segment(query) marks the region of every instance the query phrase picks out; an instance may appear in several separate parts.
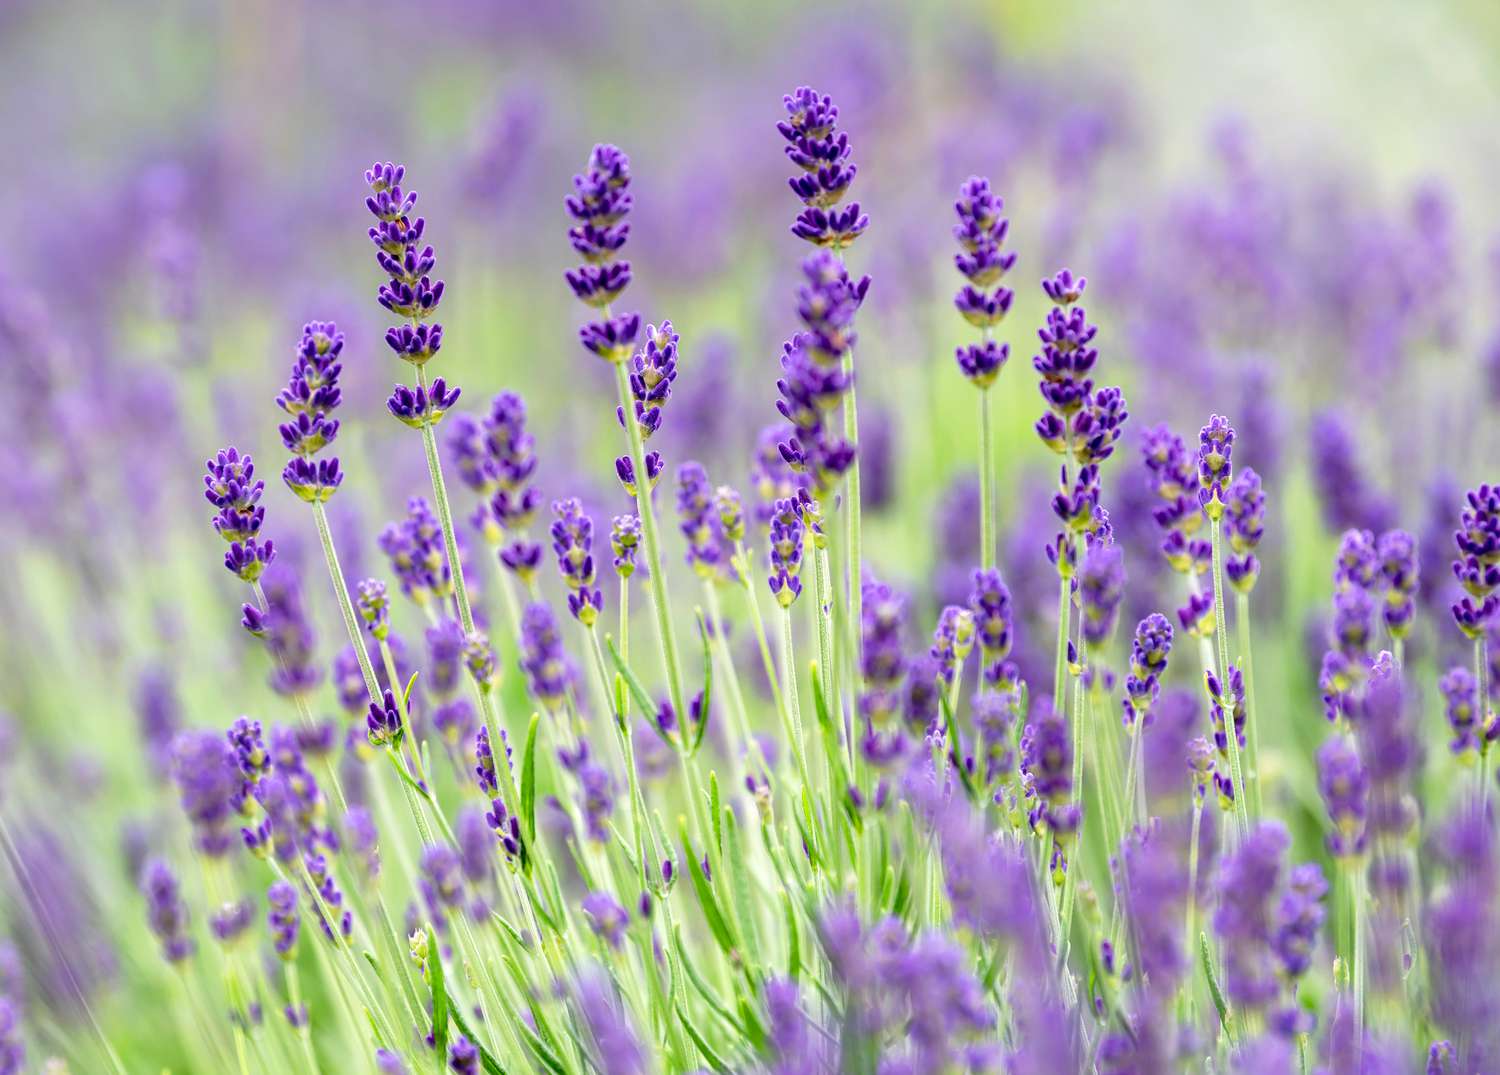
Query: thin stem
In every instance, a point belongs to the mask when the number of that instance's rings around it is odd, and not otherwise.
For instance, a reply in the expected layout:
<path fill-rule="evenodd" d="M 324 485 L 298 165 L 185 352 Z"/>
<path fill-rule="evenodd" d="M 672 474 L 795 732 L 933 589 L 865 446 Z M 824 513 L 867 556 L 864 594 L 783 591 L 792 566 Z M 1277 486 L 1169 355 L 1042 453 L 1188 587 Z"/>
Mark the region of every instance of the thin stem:
<path fill-rule="evenodd" d="M 1490 744 L 1487 737 L 1489 710 L 1488 659 L 1486 634 L 1482 631 L 1474 641 L 1475 679 L 1477 687 L 1478 720 L 1477 724 L 1483 745 L 1478 770 L 1480 785 L 1481 804 L 1487 809 L 1490 783 Z"/>
<path fill-rule="evenodd" d="M 1065 574 L 1060 574 L 1057 644 L 1055 658 L 1053 688 L 1053 705 L 1060 713 L 1065 712 L 1066 702 L 1064 687 L 1071 606 L 1071 577 Z"/>
<path fill-rule="evenodd" d="M 474 622 L 463 574 L 450 507 L 435 438 L 434 425 L 428 421 L 421 426 L 422 440 L 438 515 L 441 527 L 461 625 L 466 635 L 474 632 Z M 416 367 L 416 381 L 425 391 L 426 381 L 424 368 L 420 365 Z"/>
<path fill-rule="evenodd" d="M 1184 950 L 1191 966 L 1196 949 L 1195 942 L 1197 935 L 1197 896 L 1201 823 L 1203 811 L 1203 802 L 1194 788 L 1189 853 L 1187 902 Z M 1196 975 L 1189 973 L 1184 978 L 1190 1026 L 1196 1021 L 1196 1005 L 1193 984 Z"/>
<path fill-rule="evenodd" d="M 1210 522 L 1213 568 L 1213 596 L 1215 611 L 1215 632 L 1218 639 L 1218 654 L 1220 666 L 1221 708 L 1224 714 L 1225 736 L 1228 744 L 1234 788 L 1235 811 L 1242 838 L 1248 835 L 1250 826 L 1247 802 L 1248 794 L 1243 778 L 1240 755 L 1239 734 L 1235 725 L 1229 674 L 1227 627 L 1223 594 L 1223 552 L 1222 525 L 1219 519 L 1211 517 Z"/>
<path fill-rule="evenodd" d="M 1365 962 L 1364 911 L 1364 876 L 1361 862 L 1354 862 L 1348 868 L 1348 885 L 1353 935 L 1353 953 L 1351 965 L 1351 976 L 1354 998 L 1354 1040 L 1357 1048 L 1362 1048 L 1365 1011 Z"/>
<path fill-rule="evenodd" d="M 380 703 L 381 695 L 377 679 L 339 562 L 329 526 L 324 505 L 321 501 L 313 501 L 313 511 L 326 562 L 334 587 L 337 601 L 366 686 L 370 701 L 376 704 Z M 392 683 L 393 689 L 399 689 L 398 685 Z"/>
<path fill-rule="evenodd" d="M 1254 681 L 1251 639 L 1250 602 L 1248 593 L 1236 592 L 1236 622 L 1246 695 L 1248 734 L 1247 780 L 1251 797 L 1251 808 L 1255 817 L 1260 817 L 1263 812 L 1263 798 L 1259 760 L 1259 724 L 1256 705 L 1257 697 Z M 1397 666 L 1400 667 L 1399 651 L 1401 644 L 1399 638 L 1395 644 L 1397 648 Z"/>
<path fill-rule="evenodd" d="M 309 1071 L 317 1075 L 320 1069 L 310 1040 L 309 1019 L 303 1009 L 299 973 L 294 961 L 288 960 L 285 964 L 285 976 L 288 994 L 293 1012 L 299 1016 L 299 1025 L 296 1031 Z"/>
<path fill-rule="evenodd" d="M 651 494 L 651 485 L 646 472 L 644 442 L 639 425 L 633 418 L 634 411 L 628 377 L 624 363 L 616 363 L 614 368 L 621 405 L 627 418 L 626 425 L 636 480 L 636 505 L 641 524 L 663 665 L 674 710 L 686 720 L 681 670 L 662 560 L 660 542 Z"/>
<path fill-rule="evenodd" d="M 826 552 L 818 548 L 810 532 L 805 537 L 804 545 L 807 559 L 813 560 L 816 605 L 814 622 L 816 627 L 819 663 L 822 672 L 821 683 L 826 710 L 831 714 L 837 709 L 834 703 L 834 685 L 836 674 L 833 658 L 832 602 Z"/>
<path fill-rule="evenodd" d="M 848 598 L 849 625 L 856 630 L 862 621 L 862 530 L 861 507 L 861 466 L 858 448 L 858 427 L 853 348 L 845 350 L 843 358 L 843 371 L 847 378 L 848 388 L 844 398 L 844 439 L 856 449 L 851 467 L 847 475 L 845 515 L 846 521 L 846 549 L 848 574 Z M 853 641 L 857 667 L 860 641 L 856 633 Z"/>
<path fill-rule="evenodd" d="M 783 658 L 783 669 L 786 681 L 786 710 L 790 724 L 789 732 L 792 747 L 804 787 L 811 787 L 804 748 L 804 735 L 801 714 L 794 653 L 792 620 L 790 608 L 783 609 L 782 626 Z"/>
<path fill-rule="evenodd" d="M 978 393 L 981 514 L 980 526 L 981 542 L 981 568 L 988 570 L 994 567 L 996 542 L 995 533 L 995 515 L 996 499 L 993 451 L 992 410 L 989 388 L 979 388 Z"/>

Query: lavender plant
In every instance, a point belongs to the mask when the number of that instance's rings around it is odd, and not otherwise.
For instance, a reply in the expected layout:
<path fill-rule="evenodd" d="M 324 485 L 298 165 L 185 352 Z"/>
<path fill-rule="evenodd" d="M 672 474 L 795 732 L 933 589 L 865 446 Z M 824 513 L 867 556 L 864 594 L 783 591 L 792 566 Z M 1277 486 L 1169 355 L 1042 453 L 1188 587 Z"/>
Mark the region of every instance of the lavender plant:
<path fill-rule="evenodd" d="M 1128 275 L 1099 250 L 1094 287 L 1065 268 L 1040 283 L 1038 447 L 1013 419 L 1000 328 L 1017 302 L 1009 222 L 988 179 L 970 177 L 955 202 L 959 314 L 976 332 L 954 355 L 976 396 L 977 480 L 947 499 L 940 534 L 907 540 L 937 459 L 900 460 L 893 510 L 865 518 L 857 386 L 934 444 L 968 412 L 925 417 L 892 376 L 890 324 L 843 259 L 870 219 L 849 196 L 858 170 L 834 100 L 803 86 L 784 98 L 779 131 L 801 208 L 790 231 L 812 246 L 790 289 L 798 330 L 719 407 L 776 419 L 746 444 L 728 413 L 692 421 L 724 436 L 698 459 L 678 458 L 670 431 L 701 369 L 692 345 L 709 324 L 621 310 L 636 275 L 626 249 L 679 301 L 633 224 L 635 199 L 661 198 L 660 178 L 608 143 L 594 146 L 565 201 L 581 349 L 608 364 L 612 387 L 549 366 L 543 391 L 502 389 L 477 413 L 431 364 L 480 347 L 473 312 L 437 323 L 446 290 L 403 166 L 379 162 L 365 173 L 387 348 L 413 371 L 386 399 L 386 413 L 419 435 L 427 480 L 372 537 L 349 502 L 403 483 L 407 470 L 377 437 L 354 439 L 370 370 L 363 342 L 326 320 L 304 324 L 274 422 L 224 409 L 240 445 L 280 435 L 285 490 L 310 516 L 330 585 L 313 586 L 296 513 L 275 512 L 276 543 L 264 536 L 269 492 L 248 451 L 220 449 L 202 479 L 251 643 L 205 664 L 190 695 L 177 692 L 192 644 L 167 628 L 136 679 L 138 790 L 153 822 L 129 833 L 121 863 L 83 851 L 131 919 L 130 984 L 173 1025 L 151 1039 L 95 1000 L 72 939 L 91 937 L 70 858 L 14 834 L 37 824 L 10 796 L 56 780 L 88 804 L 88 779 L 46 755 L 36 773 L 4 774 L 0 841 L 11 880 L 0 922 L 23 943 L 25 970 L 0 946 L 0 1075 L 62 1041 L 75 1071 L 585 1073 L 1400 1072 L 1478 1075 L 1500 1062 L 1491 980 L 1500 964 L 1492 754 L 1500 645 L 1500 485 L 1436 498 L 1420 531 L 1396 529 L 1405 502 L 1370 489 L 1357 443 L 1338 418 L 1315 418 L 1309 476 L 1337 545 L 1295 514 L 1305 495 L 1264 434 L 1283 417 L 1248 399 L 1239 428 L 1215 412 L 1192 443 L 1156 424 L 1104 484 L 1129 416 L 1121 388 L 1096 386 L 1101 340 L 1129 357 Z M 1281 295 L 1256 244 L 1236 230 L 1236 286 Z M 1199 397 L 1148 376 L 1131 395 L 1154 411 L 1203 411 Z M 463 375 L 524 385 L 535 373 L 502 354 Z M 1299 616 L 1313 603 L 1329 610 L 1308 632 L 1322 661 L 1305 662 Z M 318 643 L 330 599 L 345 633 L 330 655 Z M 635 584 L 648 595 L 654 647 L 640 646 Z M 1036 496 L 1010 457 L 1058 476 Z M 1453 597 L 1433 588 L 1450 531 Z M 1080 301 L 1107 290 L 1105 335 Z M 471 258 L 451 275 L 477 292 L 483 270 Z M 469 491 L 457 525 L 444 470 Z M 1237 173 L 1243 213 L 1261 208 L 1247 173 Z M 569 411 L 559 417 L 546 389 L 565 376 Z M 622 440 L 605 457 L 584 415 Z M 1404 334 L 1438 318 L 1403 306 Z M 917 213 L 941 237 L 940 203 Z M 560 335 L 540 303 L 530 323 Z M 724 202 L 743 190 L 702 180 Z M 730 459 L 751 464 L 738 492 Z"/>

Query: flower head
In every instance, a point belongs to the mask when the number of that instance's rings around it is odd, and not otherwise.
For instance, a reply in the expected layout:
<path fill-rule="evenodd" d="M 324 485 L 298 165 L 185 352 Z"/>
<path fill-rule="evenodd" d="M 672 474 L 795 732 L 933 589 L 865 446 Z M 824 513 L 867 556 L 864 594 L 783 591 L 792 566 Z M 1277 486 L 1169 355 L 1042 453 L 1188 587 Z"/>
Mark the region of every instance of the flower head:
<path fill-rule="evenodd" d="M 367 233 L 376 250 L 376 262 L 389 279 L 378 288 L 377 299 L 383 307 L 409 323 L 388 329 L 385 340 L 397 357 L 421 367 L 435 355 L 442 345 L 442 326 L 431 321 L 444 293 L 444 283 L 431 277 L 435 264 L 434 248 L 424 242 L 425 218 L 412 215 L 418 198 L 415 191 L 404 191 L 401 185 L 404 175 L 404 166 L 378 162 L 364 173 L 370 191 L 365 204 L 375 220 Z"/>
<path fill-rule="evenodd" d="M 630 226 L 624 219 L 633 208 L 628 157 L 612 144 L 595 145 L 584 172 L 573 177 L 574 193 L 565 199 L 566 209 L 573 222 L 568 234 L 573 249 L 585 263 L 565 273 L 565 279 L 575 296 L 588 307 L 607 312 L 603 319 L 585 324 L 580 331 L 580 341 L 587 350 L 616 365 L 629 359 L 640 327 L 639 314 L 608 315 L 608 307 L 623 294 L 632 279 L 630 262 L 617 259 L 629 236 Z"/>
<path fill-rule="evenodd" d="M 851 149 L 848 136 L 837 128 L 838 110 L 830 98 L 804 86 L 783 98 L 787 116 L 776 127 L 787 143 L 783 151 L 801 173 L 788 179 L 789 187 L 805 207 L 791 228 L 794 235 L 818 246 L 837 251 L 849 247 L 868 226 L 869 221 L 856 201 L 841 209 L 837 208 L 857 175 L 857 166 L 849 160 Z"/>

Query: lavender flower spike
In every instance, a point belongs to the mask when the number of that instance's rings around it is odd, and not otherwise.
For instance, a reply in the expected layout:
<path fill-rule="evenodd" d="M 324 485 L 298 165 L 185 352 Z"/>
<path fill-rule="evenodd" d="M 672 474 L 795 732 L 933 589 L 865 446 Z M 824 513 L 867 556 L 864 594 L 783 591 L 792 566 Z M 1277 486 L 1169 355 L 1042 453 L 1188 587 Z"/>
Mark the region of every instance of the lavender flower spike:
<path fill-rule="evenodd" d="M 224 560 L 226 568 L 246 582 L 255 583 L 275 555 L 274 542 L 257 540 L 264 518 L 265 509 L 259 503 L 265 483 L 255 478 L 253 459 L 248 453 L 241 455 L 235 447 L 229 445 L 206 463 L 205 498 L 218 510 L 213 520 L 214 530 L 230 545 Z"/>
<path fill-rule="evenodd" d="M 994 383 L 1009 356 L 1008 345 L 995 343 L 992 331 L 1012 305 L 1014 293 L 1000 282 L 1013 266 L 1017 255 L 1013 252 L 1002 254 L 1000 249 L 1008 230 L 1008 221 L 1000 216 L 1004 201 L 990 191 L 989 180 L 975 176 L 964 182 L 955 206 L 958 220 L 953 232 L 961 250 L 955 257 L 955 265 L 968 282 L 955 296 L 955 306 L 963 317 L 983 333 L 982 342 L 957 348 L 956 361 L 963 375 L 978 388 L 987 389 Z"/>
<path fill-rule="evenodd" d="M 376 250 L 376 261 L 389 279 L 378 288 L 377 299 L 390 312 L 408 322 L 388 329 L 384 340 L 398 357 L 420 368 L 438 352 L 442 343 L 442 325 L 430 321 L 444 294 L 444 283 L 431 278 L 436 259 L 432 246 L 423 242 L 425 219 L 413 214 L 418 194 L 403 190 L 404 166 L 378 162 L 364 173 L 371 192 L 365 203 L 376 222 L 367 233 Z"/>
<path fill-rule="evenodd" d="M 595 145 L 584 173 L 573 176 L 574 192 L 564 203 L 574 223 L 568 234 L 573 248 L 584 260 L 584 264 L 564 274 L 573 294 L 587 306 L 604 311 L 604 319 L 584 325 L 579 334 L 583 347 L 614 365 L 627 361 L 632 353 L 641 323 L 639 314 L 610 315 L 609 308 L 631 282 L 630 262 L 616 259 L 628 239 L 630 226 L 623 220 L 633 207 L 630 185 L 629 158 L 613 144 Z"/>
<path fill-rule="evenodd" d="M 848 136 L 837 129 L 838 110 L 830 98 L 804 86 L 782 99 L 788 116 L 776 126 L 787 144 L 784 148 L 787 157 L 802 173 L 788 179 L 789 188 L 806 206 L 790 229 L 795 236 L 821 247 L 839 252 L 849 246 L 868 228 L 869 220 L 856 201 L 838 209 L 858 171 L 849 158 L 851 152 Z"/>
<path fill-rule="evenodd" d="M 140 887 L 147 900 L 147 915 L 150 928 L 160 941 L 164 958 L 171 963 L 178 963 L 190 956 L 195 944 L 187 932 L 187 909 L 180 896 L 177 878 L 168 865 L 159 859 L 147 863 L 141 879 Z"/>

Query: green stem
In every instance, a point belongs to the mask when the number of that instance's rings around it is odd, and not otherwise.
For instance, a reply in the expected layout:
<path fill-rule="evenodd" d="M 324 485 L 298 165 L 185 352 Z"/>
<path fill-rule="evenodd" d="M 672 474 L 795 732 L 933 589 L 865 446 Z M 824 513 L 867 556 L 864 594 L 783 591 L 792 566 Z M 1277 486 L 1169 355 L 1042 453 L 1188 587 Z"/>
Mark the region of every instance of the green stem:
<path fill-rule="evenodd" d="M 346 582 L 340 566 L 331 533 L 324 504 L 320 501 L 313 501 L 313 511 L 328 570 L 334 587 L 337 601 L 366 686 L 370 701 L 379 705 L 381 695 L 374 669 L 356 615 Z M 399 690 L 400 686 L 392 682 L 393 690 Z"/>
<path fill-rule="evenodd" d="M 288 960 L 285 964 L 285 975 L 288 994 L 293 1011 L 302 1016 L 302 998 L 299 973 L 294 961 Z M 296 1032 L 308 1069 L 314 1075 L 318 1075 L 320 1069 L 311 1043 L 308 1018 L 302 1017 Z"/>
<path fill-rule="evenodd" d="M 446 551 L 461 626 L 466 635 L 474 632 L 474 622 L 458 550 L 455 532 L 432 422 L 422 424 L 421 432 L 429 475 Z M 416 366 L 417 383 L 425 390 L 427 386 L 424 367 Z"/>
<path fill-rule="evenodd" d="M 1071 607 L 1071 577 L 1066 574 L 1060 574 L 1057 641 L 1054 670 L 1053 693 L 1053 704 L 1059 713 L 1065 713 L 1066 703 L 1064 688 Z"/>
<path fill-rule="evenodd" d="M 630 731 L 625 714 L 619 706 L 620 692 L 612 690 L 598 634 L 591 626 L 585 629 L 599 680 L 607 699 L 613 694 L 616 704 L 614 720 L 630 795 L 632 836 L 643 886 L 649 883 L 643 833 L 645 808 L 636 769 Z"/>
<path fill-rule="evenodd" d="M 849 625 L 856 633 L 853 639 L 855 663 L 857 669 L 860 641 L 857 635 L 858 626 L 862 621 L 862 530 L 861 507 L 861 465 L 858 447 L 858 428 L 853 347 L 845 351 L 843 358 L 843 370 L 849 385 L 844 401 L 844 436 L 846 441 L 856 449 L 852 464 L 847 476 L 845 514 L 846 522 L 846 554 L 848 558 L 848 595 Z M 828 672 L 832 672 L 831 667 L 824 665 Z"/>
<path fill-rule="evenodd" d="M 1254 683 L 1249 593 L 1236 592 L 1236 622 L 1246 696 L 1248 736 L 1247 778 L 1253 814 L 1257 819 L 1263 814 L 1263 798 L 1259 754 L 1259 723 L 1257 713 L 1257 694 Z M 1396 645 L 1399 652 L 1401 642 L 1397 639 Z M 1396 664 L 1400 665 L 1399 654 Z"/>
<path fill-rule="evenodd" d="M 1197 895 L 1201 822 L 1203 811 L 1202 801 L 1195 789 L 1190 792 L 1193 796 L 1188 869 L 1188 882 L 1184 950 L 1191 966 L 1197 932 Z M 1186 991 L 1187 1010 L 1189 1014 L 1188 1023 L 1191 1028 L 1196 1022 L 1196 1002 L 1193 984 L 1195 975 L 1189 973 L 1184 978 L 1183 987 Z"/>
<path fill-rule="evenodd" d="M 639 425 L 630 417 L 634 412 L 628 376 L 623 362 L 614 365 L 620 402 L 627 417 L 626 425 L 636 480 L 636 505 L 641 524 L 663 666 L 674 711 L 686 722 L 681 670 L 666 583 L 657 524 L 651 497 L 651 485 L 646 472 L 644 442 Z"/>
<path fill-rule="evenodd" d="M 785 676 L 786 708 L 790 724 L 789 729 L 792 749 L 799 768 L 799 773 L 804 787 L 811 788 L 804 747 L 805 743 L 797 682 L 791 611 L 787 608 L 783 610 L 782 625 L 783 659 L 783 672 Z"/>
<path fill-rule="evenodd" d="M 995 531 L 995 515 L 996 499 L 993 451 L 992 410 L 989 388 L 979 388 L 978 393 L 981 514 L 980 526 L 981 540 L 981 568 L 988 570 L 994 567 L 996 542 Z"/>
<path fill-rule="evenodd" d="M 1481 632 L 1474 642 L 1475 678 L 1477 686 L 1477 727 L 1483 744 L 1477 769 L 1480 783 L 1481 802 L 1487 809 L 1490 780 L 1490 744 L 1486 734 L 1489 722 L 1489 699 L 1487 642 L 1485 633 Z"/>
<path fill-rule="evenodd" d="M 836 712 L 834 685 L 836 674 L 833 658 L 832 602 L 826 552 L 818 547 L 809 531 L 804 540 L 805 558 L 813 561 L 816 606 L 814 623 L 816 627 L 821 684 L 826 709 L 831 714 Z"/>
<path fill-rule="evenodd" d="M 1363 1041 L 1363 1030 L 1365 1018 L 1365 966 L 1364 908 L 1365 902 L 1362 864 L 1357 861 L 1348 865 L 1348 884 L 1351 920 L 1353 933 L 1352 942 L 1351 978 L 1354 997 L 1354 1033 L 1353 1040 L 1357 1044 Z"/>
<path fill-rule="evenodd" d="M 1238 732 L 1235 726 L 1230 684 L 1226 617 L 1223 593 L 1223 545 L 1221 520 L 1211 517 L 1210 522 L 1213 569 L 1213 594 L 1215 613 L 1215 633 L 1218 640 L 1218 655 L 1220 671 L 1221 707 L 1225 715 L 1225 736 L 1229 750 L 1234 791 L 1235 811 L 1242 839 L 1248 835 L 1250 827 L 1247 799 L 1248 793 L 1242 771 Z"/>

